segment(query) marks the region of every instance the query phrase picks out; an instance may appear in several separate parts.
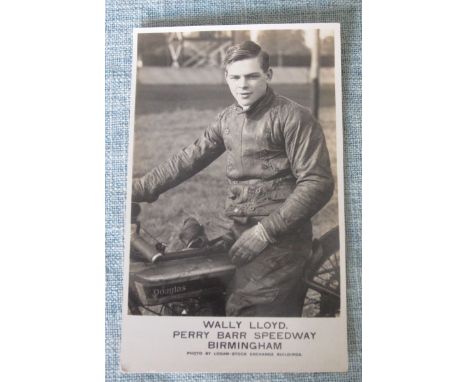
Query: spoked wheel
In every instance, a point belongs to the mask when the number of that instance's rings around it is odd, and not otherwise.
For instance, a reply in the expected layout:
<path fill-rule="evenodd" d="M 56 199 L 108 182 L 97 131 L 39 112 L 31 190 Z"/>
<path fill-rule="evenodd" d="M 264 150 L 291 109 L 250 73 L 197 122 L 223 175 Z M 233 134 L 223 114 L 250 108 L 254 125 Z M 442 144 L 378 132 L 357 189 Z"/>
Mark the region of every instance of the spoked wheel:
<path fill-rule="evenodd" d="M 313 241 L 312 257 L 304 274 L 304 281 L 309 288 L 305 299 L 303 315 L 312 316 L 333 317 L 339 314 L 340 304 L 340 269 L 339 246 L 339 231 L 337 226 L 322 236 L 321 238 Z"/>

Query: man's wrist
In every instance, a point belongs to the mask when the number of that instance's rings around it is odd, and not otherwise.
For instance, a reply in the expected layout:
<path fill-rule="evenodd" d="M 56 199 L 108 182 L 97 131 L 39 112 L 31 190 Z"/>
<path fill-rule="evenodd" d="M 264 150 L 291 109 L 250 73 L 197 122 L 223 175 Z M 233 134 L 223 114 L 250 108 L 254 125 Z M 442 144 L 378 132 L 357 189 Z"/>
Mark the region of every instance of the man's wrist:
<path fill-rule="evenodd" d="M 256 227 L 256 235 L 263 241 L 272 244 L 276 242 L 268 233 L 265 229 L 263 225 L 259 222 Z"/>
<path fill-rule="evenodd" d="M 287 228 L 281 216 L 276 211 L 262 219 L 260 223 L 261 223 L 266 232 L 268 236 L 274 240 L 277 237 L 286 232 Z"/>
<path fill-rule="evenodd" d="M 145 201 L 144 200 L 144 195 L 143 188 L 139 179 L 133 179 L 132 184 L 132 201 L 137 203 Z"/>

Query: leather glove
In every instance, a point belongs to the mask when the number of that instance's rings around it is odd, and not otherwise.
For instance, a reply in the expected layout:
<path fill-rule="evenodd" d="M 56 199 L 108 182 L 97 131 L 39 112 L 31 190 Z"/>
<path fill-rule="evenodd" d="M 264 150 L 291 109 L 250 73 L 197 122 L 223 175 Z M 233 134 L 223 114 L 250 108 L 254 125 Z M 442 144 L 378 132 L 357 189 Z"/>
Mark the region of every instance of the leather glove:
<path fill-rule="evenodd" d="M 184 244 L 188 248 L 205 248 L 208 242 L 208 239 L 205 233 L 204 227 L 193 217 L 190 217 L 185 220 L 182 228 L 179 234 L 179 238 Z"/>
<path fill-rule="evenodd" d="M 132 202 L 136 203 L 145 202 L 151 203 L 157 200 L 159 196 L 158 194 L 147 197 L 149 196 L 145 194 L 145 191 L 139 179 L 133 179 L 132 184 Z"/>
<path fill-rule="evenodd" d="M 139 215 L 141 212 L 141 208 L 139 204 L 137 203 L 133 203 L 132 201 L 131 208 L 131 224 L 137 224 Z"/>
<path fill-rule="evenodd" d="M 253 260 L 257 256 L 268 246 L 269 242 L 264 238 L 263 238 L 259 232 L 259 226 L 257 225 L 244 231 L 234 244 L 229 252 L 231 259 L 232 263 L 238 266 L 243 265 Z"/>

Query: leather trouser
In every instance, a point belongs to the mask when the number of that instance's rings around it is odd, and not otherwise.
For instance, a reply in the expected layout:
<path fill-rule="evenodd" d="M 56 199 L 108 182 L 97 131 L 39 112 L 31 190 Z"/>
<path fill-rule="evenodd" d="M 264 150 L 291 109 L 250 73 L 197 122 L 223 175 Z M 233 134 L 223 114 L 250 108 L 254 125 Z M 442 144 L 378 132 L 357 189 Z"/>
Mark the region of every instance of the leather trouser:
<path fill-rule="evenodd" d="M 290 234 L 281 236 L 276 243 L 270 245 L 260 254 L 250 262 L 237 268 L 229 290 L 229 294 L 226 304 L 226 316 L 232 316 L 283 317 L 301 317 L 303 305 L 307 288 L 303 282 L 302 277 L 306 260 L 312 248 L 312 228 L 308 220 L 301 228 Z M 253 226 L 257 221 L 251 219 L 247 222 L 234 222 L 230 232 L 237 239 L 243 231 Z"/>

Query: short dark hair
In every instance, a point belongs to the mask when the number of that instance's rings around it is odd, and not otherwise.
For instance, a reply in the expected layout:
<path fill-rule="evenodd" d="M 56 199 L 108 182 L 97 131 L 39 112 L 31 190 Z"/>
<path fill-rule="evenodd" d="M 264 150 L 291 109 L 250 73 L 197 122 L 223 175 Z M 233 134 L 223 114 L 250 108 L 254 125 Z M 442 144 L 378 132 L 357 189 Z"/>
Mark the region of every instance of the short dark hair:
<path fill-rule="evenodd" d="M 258 57 L 262 70 L 266 73 L 270 66 L 269 56 L 259 45 L 252 41 L 246 41 L 232 46 L 226 51 L 226 55 L 224 59 L 223 65 L 226 70 L 227 65 L 237 61 Z"/>

